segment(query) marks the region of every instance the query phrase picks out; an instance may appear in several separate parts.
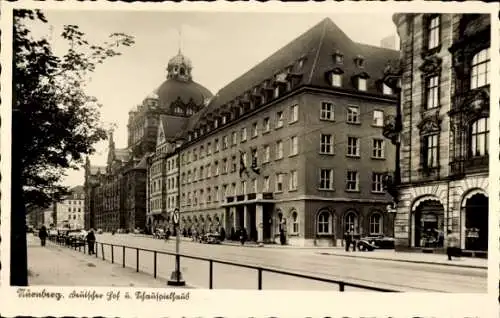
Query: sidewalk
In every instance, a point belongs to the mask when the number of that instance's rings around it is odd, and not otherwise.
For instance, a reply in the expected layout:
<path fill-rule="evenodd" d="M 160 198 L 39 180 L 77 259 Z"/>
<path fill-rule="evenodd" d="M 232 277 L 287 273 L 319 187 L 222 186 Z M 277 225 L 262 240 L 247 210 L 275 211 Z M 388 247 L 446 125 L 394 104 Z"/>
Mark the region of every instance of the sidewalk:
<path fill-rule="evenodd" d="M 139 287 L 162 288 L 168 288 L 165 279 L 154 279 L 150 274 L 138 273 L 134 270 L 130 268 L 123 268 L 119 265 L 109 263 L 90 255 L 75 251 L 68 248 L 59 246 L 49 241 L 45 247 L 41 247 L 38 239 L 28 235 L 28 276 L 29 285 L 48 285 L 71 286 Z"/>
<path fill-rule="evenodd" d="M 347 252 L 343 249 L 336 248 L 326 252 L 317 252 L 315 254 L 324 255 L 359 258 L 373 259 L 377 260 L 394 261 L 413 263 L 424 264 L 450 266 L 485 269 L 488 269 L 487 259 L 463 257 L 459 259 L 455 258 L 451 261 L 448 261 L 446 254 L 431 254 L 415 252 L 397 252 L 393 250 L 378 250 L 370 252 L 363 252 L 359 251 L 353 252 Z"/>

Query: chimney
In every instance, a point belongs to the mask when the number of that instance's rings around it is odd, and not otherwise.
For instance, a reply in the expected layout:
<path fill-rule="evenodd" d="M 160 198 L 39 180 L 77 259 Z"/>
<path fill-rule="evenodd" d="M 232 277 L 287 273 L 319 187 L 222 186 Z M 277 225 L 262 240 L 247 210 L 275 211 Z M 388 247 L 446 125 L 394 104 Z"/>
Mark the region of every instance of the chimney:
<path fill-rule="evenodd" d="M 383 48 L 395 50 L 399 50 L 399 40 L 397 36 L 393 34 L 384 38 L 380 41 L 380 46 Z"/>

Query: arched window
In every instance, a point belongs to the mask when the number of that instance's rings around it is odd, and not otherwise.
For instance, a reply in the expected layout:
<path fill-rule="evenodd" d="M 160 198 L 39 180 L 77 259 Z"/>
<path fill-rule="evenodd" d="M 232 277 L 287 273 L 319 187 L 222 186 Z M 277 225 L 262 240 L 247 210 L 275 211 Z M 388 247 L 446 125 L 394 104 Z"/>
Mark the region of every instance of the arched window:
<path fill-rule="evenodd" d="M 351 211 L 347 213 L 345 217 L 345 231 L 349 231 L 352 227 L 356 233 L 357 232 L 358 218 L 357 214 L 353 211 Z"/>
<path fill-rule="evenodd" d="M 479 52 L 473 57 L 471 65 L 471 89 L 473 89 L 487 85 L 490 83 L 489 73 L 490 71 L 490 56 L 489 47 Z"/>
<path fill-rule="evenodd" d="M 330 234 L 332 229 L 331 228 L 331 216 L 330 212 L 326 211 L 323 211 L 318 214 L 317 226 L 318 225 L 317 233 L 320 234 Z"/>
<path fill-rule="evenodd" d="M 479 157 L 488 155 L 488 148 L 489 126 L 489 122 L 488 118 L 484 117 L 477 120 L 472 123 L 470 133 L 470 148 L 472 157 Z"/>
<path fill-rule="evenodd" d="M 297 234 L 299 233 L 299 226 L 298 213 L 295 211 L 293 211 L 292 214 L 292 233 Z"/>
<path fill-rule="evenodd" d="M 382 216 L 379 212 L 376 212 L 372 213 L 369 219 L 370 227 L 370 234 L 382 234 Z"/>

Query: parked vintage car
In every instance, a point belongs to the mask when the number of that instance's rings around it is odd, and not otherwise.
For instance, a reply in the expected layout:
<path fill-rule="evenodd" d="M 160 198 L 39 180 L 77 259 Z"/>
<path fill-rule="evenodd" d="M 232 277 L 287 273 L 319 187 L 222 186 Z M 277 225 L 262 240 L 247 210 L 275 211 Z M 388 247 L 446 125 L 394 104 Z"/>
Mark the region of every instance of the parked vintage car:
<path fill-rule="evenodd" d="M 221 242 L 220 238 L 220 234 L 214 233 L 207 233 L 201 237 L 201 243 L 212 244 L 220 244 Z"/>
<path fill-rule="evenodd" d="M 58 234 L 58 230 L 53 228 L 47 231 L 48 233 L 48 238 L 54 240 L 57 238 Z"/>
<path fill-rule="evenodd" d="M 166 235 L 166 234 L 165 230 L 161 228 L 157 228 L 154 233 L 153 236 L 155 238 L 160 239 L 164 239 Z"/>
<path fill-rule="evenodd" d="M 96 234 L 103 234 L 103 230 L 101 229 L 97 229 Z"/>
<path fill-rule="evenodd" d="M 377 248 L 375 245 L 368 241 L 364 239 L 361 239 L 357 241 L 357 249 L 360 251 L 373 251 Z"/>
<path fill-rule="evenodd" d="M 364 240 L 375 246 L 378 249 L 394 249 L 394 238 L 381 235 L 376 236 L 372 235 L 374 236 L 367 236 L 362 238 L 362 240 Z"/>
<path fill-rule="evenodd" d="M 64 243 L 69 246 L 84 246 L 86 243 L 86 238 L 87 232 L 83 230 L 66 230 L 63 234 L 64 239 Z"/>

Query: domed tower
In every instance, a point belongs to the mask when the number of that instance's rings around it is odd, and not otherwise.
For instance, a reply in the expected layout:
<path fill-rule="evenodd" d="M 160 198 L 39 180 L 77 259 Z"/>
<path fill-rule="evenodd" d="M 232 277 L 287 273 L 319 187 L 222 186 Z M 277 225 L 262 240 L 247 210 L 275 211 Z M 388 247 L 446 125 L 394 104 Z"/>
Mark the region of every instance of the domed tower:
<path fill-rule="evenodd" d="M 173 116 L 188 117 L 199 110 L 205 105 L 205 101 L 213 96 L 211 92 L 203 86 L 193 81 L 192 72 L 193 68 L 191 60 L 188 58 L 179 50 L 178 54 L 170 59 L 167 66 L 167 79 L 155 92 L 158 96 L 158 104 L 162 112 Z"/>

